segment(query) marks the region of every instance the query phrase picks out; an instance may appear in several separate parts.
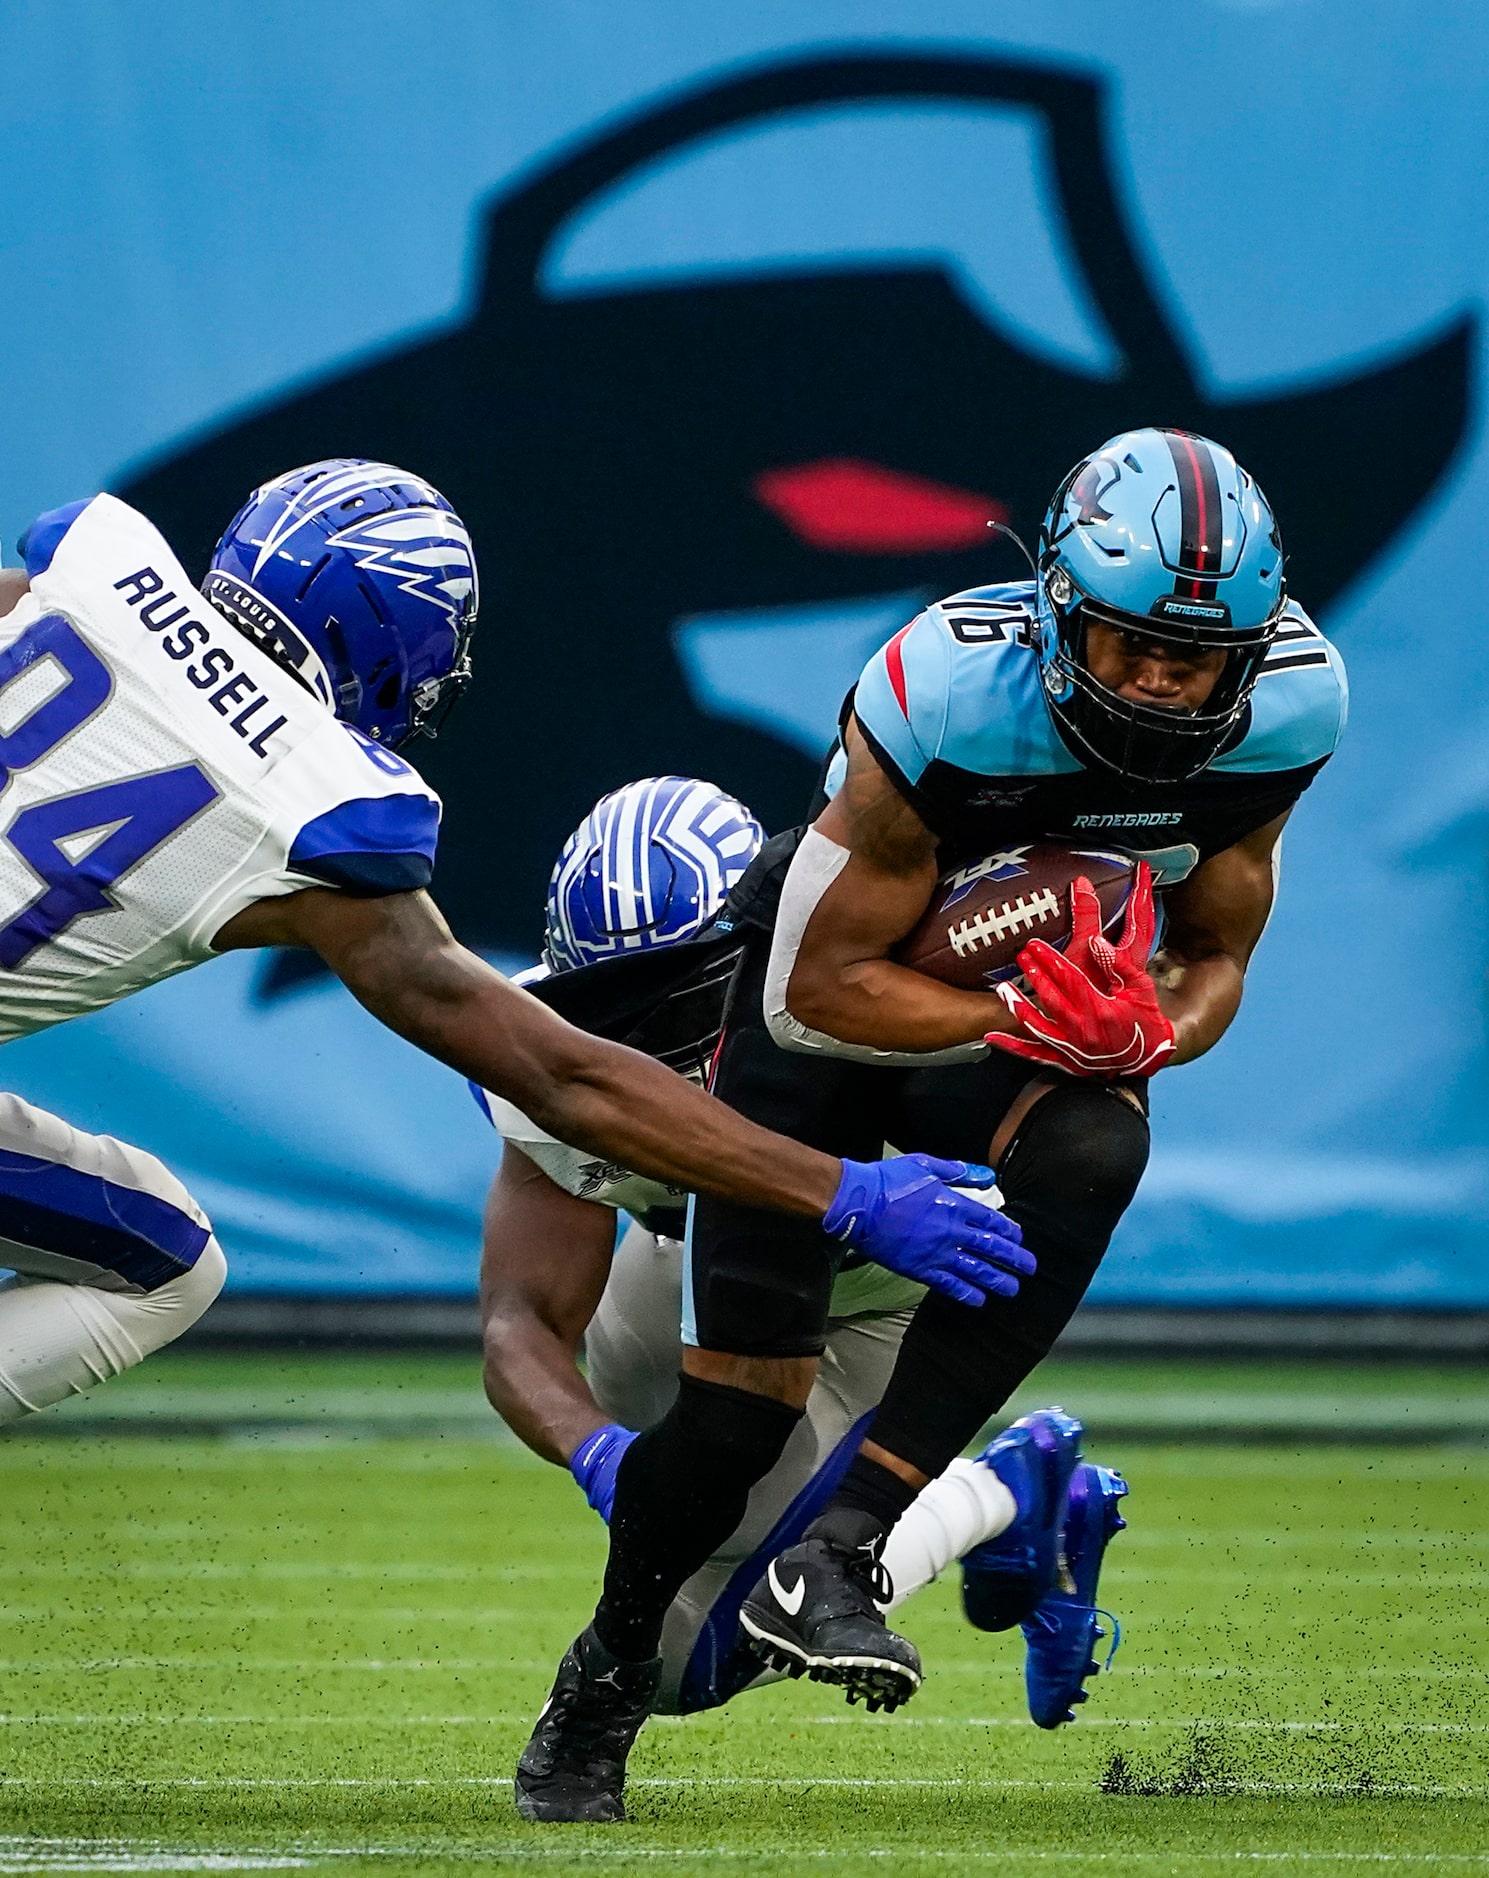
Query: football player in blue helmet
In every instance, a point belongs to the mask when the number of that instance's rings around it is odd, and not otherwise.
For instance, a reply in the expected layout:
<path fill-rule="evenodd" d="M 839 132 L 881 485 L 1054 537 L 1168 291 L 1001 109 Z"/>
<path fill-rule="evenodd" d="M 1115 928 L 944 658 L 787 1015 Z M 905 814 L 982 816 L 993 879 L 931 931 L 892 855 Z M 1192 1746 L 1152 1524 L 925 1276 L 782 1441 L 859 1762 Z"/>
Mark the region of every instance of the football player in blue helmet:
<path fill-rule="evenodd" d="M 1282 544 L 1271 509 L 1257 484 L 1224 447 L 1183 431 L 1146 429 L 1120 435 L 1074 469 L 1056 492 L 1041 529 L 1038 563 L 1039 662 L 1050 712 L 1077 753 L 1137 782 L 1184 781 L 1206 769 L 1238 733 L 1268 651 L 1276 638 L 1285 602 Z M 1171 700 L 1131 695 L 1111 680 L 1114 659 L 1093 661 L 1093 638 L 1097 646 L 1159 647 L 1175 661 L 1193 663 L 1214 678 L 1204 699 L 1192 709 L 1176 711 Z"/>
<path fill-rule="evenodd" d="M 1343 732 L 1347 692 L 1340 656 L 1283 587 L 1278 534 L 1261 492 L 1223 446 L 1188 432 L 1147 427 L 1104 442 L 1059 485 L 1031 579 L 980 587 L 931 604 L 872 657 L 845 705 L 820 811 L 786 860 L 768 930 L 748 930 L 709 1087 L 776 1131 L 844 1153 L 867 1141 L 986 1159 L 1040 1264 L 1034 1281 L 978 1310 L 935 1296 L 917 1305 L 883 1397 L 837 1490 L 800 1539 L 768 1564 L 740 1606 L 740 1624 L 761 1658 L 888 1707 L 912 1697 L 924 1674 L 916 1648 L 885 1625 L 884 1546 L 907 1506 L 987 1424 L 1050 1349 L 1090 1284 L 1148 1160 L 1147 1081 L 1213 1048 L 1239 1011 L 1247 963 L 1271 912 L 1281 829 Z M 819 1232 L 700 1194 L 688 1218 L 684 1392 L 663 1422 L 631 1446 L 617 1475 L 608 1570 L 592 1633 L 614 1657 L 635 1664 L 657 1653 L 672 1599 L 725 1533 L 725 1484 L 746 1492 L 782 1455 L 818 1378 L 838 1265 Z M 1071 889 L 1076 917 L 1064 953 L 1033 936 L 1018 958 L 1028 985 L 953 986 L 908 968 L 898 956 L 947 873 L 994 856 L 1011 896 L 1031 881 L 1024 857 L 1045 841 L 1127 850 L 1141 861 L 1122 940 L 1106 940 L 1089 883 Z M 582 1817 L 578 1775 L 595 1740 L 592 1710 L 563 1671 L 519 1778 L 549 1817 Z M 1116 1515 L 1104 1484 L 1081 1525 L 1077 1620 L 1030 1638 L 1046 1720 L 1068 1691 L 1066 1648 L 1086 1662 L 1092 1571 Z M 999 1562 L 968 1560 L 969 1609 L 996 1608 Z M 1155 887 L 1162 894 L 1163 948 L 1150 969 Z M 606 1768 L 607 1793 L 619 1805 L 624 1751 Z M 747 1444 L 740 1403 L 757 1403 Z"/>
<path fill-rule="evenodd" d="M 627 1043 L 701 1083 L 718 1044 L 741 942 L 733 915 L 765 836 L 752 814 L 737 800 L 706 781 L 671 776 L 634 782 L 603 797 L 563 845 L 546 895 L 544 959 L 518 980 L 542 1002 L 585 1028 Z M 502 1136 L 506 1149 L 489 1197 L 482 1290 L 489 1397 L 519 1433 L 548 1458 L 568 1461 L 577 1445 L 605 1422 L 576 1366 L 578 1348 L 609 1274 L 615 1227 L 576 1199 L 625 1210 L 648 1231 L 674 1243 L 683 1237 L 686 1191 L 559 1142 L 515 1105 L 472 1083 L 472 1094 Z M 551 1249 L 564 1241 L 575 1249 L 556 1274 Z"/>
<path fill-rule="evenodd" d="M 544 960 L 554 972 L 672 943 L 695 935 L 715 916 L 765 841 L 762 828 L 747 808 L 711 783 L 667 775 L 634 782 L 603 797 L 563 847 L 552 874 L 547 897 Z"/>
<path fill-rule="evenodd" d="M 421 734 L 434 735 L 470 675 L 469 645 L 479 606 L 474 550 L 464 524 L 444 496 L 424 480 L 384 463 L 337 457 L 292 470 L 257 489 L 232 521 L 215 549 L 202 591 L 216 608 L 287 667 L 349 725 L 391 749 Z"/>

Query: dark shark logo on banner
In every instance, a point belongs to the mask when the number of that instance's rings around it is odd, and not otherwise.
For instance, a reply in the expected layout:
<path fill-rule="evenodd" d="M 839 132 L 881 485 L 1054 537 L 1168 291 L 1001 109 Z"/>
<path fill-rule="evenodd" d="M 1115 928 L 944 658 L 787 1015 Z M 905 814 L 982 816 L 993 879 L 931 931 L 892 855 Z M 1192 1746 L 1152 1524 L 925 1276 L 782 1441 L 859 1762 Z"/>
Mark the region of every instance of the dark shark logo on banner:
<path fill-rule="evenodd" d="M 691 89 L 569 148 L 490 204 L 475 302 L 468 318 L 289 395 L 124 477 L 118 491 L 153 517 L 199 576 L 218 533 L 251 487 L 301 461 L 348 454 L 398 462 L 442 488 L 469 524 L 480 558 L 483 597 L 472 690 L 437 743 L 414 751 L 448 805 L 435 890 L 458 932 L 476 945 L 535 951 L 544 885 L 561 841 L 603 791 L 645 773 L 697 773 L 740 795 L 773 828 L 800 816 L 815 766 L 789 742 L 699 710 L 673 648 L 674 623 L 700 613 L 840 602 L 895 592 L 942 592 L 1021 571 L 984 528 L 992 517 L 1032 539 L 1054 485 L 1088 449 L 1131 425 L 1179 425 L 1221 438 L 1258 477 L 1282 522 L 1292 591 L 1318 610 L 1388 547 L 1439 480 L 1466 430 L 1473 321 L 1468 317 L 1364 372 L 1237 402 L 1209 397 L 1141 262 L 1114 180 L 1104 84 L 1049 64 L 998 56 L 914 56 L 901 52 L 792 59 Z M 550 297 L 537 284 L 556 237 L 598 194 L 721 131 L 860 100 L 1017 106 L 1034 113 L 1046 135 L 1064 238 L 1123 361 L 1111 379 L 1052 363 L 990 327 L 943 265 L 921 259 L 772 271 L 770 277 L 686 278 Z"/>

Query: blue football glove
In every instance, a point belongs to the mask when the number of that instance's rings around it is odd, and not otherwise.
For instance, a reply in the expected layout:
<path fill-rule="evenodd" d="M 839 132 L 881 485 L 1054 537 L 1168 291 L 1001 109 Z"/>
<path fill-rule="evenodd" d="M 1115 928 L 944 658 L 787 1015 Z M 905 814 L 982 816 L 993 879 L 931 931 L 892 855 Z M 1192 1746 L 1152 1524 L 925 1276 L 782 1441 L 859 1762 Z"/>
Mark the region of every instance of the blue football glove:
<path fill-rule="evenodd" d="M 909 1154 L 866 1164 L 844 1159 L 841 1185 L 823 1221 L 824 1231 L 856 1248 L 884 1268 L 926 1284 L 963 1303 L 981 1307 L 987 1295 L 1014 1296 L 1020 1279 L 1036 1270 L 1036 1259 L 1022 1247 L 1020 1227 L 1001 1213 L 950 1189 L 945 1183 L 991 1188 L 997 1178 L 988 1167 Z"/>
<path fill-rule="evenodd" d="M 583 1442 L 570 1460 L 570 1470 L 592 1508 L 609 1524 L 612 1516 L 617 1472 L 621 1460 L 638 1433 L 612 1422 L 598 1430 Z"/>

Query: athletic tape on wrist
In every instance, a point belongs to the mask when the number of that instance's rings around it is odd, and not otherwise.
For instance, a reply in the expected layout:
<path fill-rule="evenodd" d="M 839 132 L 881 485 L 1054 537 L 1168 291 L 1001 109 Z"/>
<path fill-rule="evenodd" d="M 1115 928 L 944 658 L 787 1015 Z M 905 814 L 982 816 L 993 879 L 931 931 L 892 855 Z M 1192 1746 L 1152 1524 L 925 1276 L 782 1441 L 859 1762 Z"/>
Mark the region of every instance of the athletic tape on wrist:
<path fill-rule="evenodd" d="M 888 1051 L 838 1040 L 803 1023 L 788 1008 L 789 983 L 810 918 L 849 860 L 850 852 L 812 828 L 807 831 L 794 855 L 782 889 L 767 969 L 763 1003 L 765 1020 L 772 1039 L 783 1049 L 887 1066 L 924 1067 L 974 1061 L 988 1054 L 988 1046 L 980 1040 L 943 1050 L 921 1053 Z"/>

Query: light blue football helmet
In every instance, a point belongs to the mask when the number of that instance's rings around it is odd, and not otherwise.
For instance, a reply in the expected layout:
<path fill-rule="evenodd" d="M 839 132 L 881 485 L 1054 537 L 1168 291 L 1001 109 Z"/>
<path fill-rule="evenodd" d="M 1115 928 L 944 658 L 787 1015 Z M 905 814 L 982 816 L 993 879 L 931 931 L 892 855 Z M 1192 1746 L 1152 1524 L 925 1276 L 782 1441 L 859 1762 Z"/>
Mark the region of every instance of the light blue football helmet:
<path fill-rule="evenodd" d="M 389 748 L 436 730 L 470 676 L 469 644 L 478 606 L 477 572 L 469 532 L 444 496 L 426 481 L 387 463 L 331 458 L 287 472 L 256 490 L 219 540 L 202 591 L 220 612 L 290 669 L 344 721 Z"/>
<path fill-rule="evenodd" d="M 1138 783 L 1177 782 L 1196 776 L 1244 730 L 1251 691 L 1276 632 L 1285 597 L 1282 549 L 1275 519 L 1258 485 L 1223 446 L 1181 429 L 1143 428 L 1116 436 L 1075 467 L 1056 491 L 1041 531 L 1037 579 L 1041 670 L 1050 710 L 1074 751 Z M 1093 678 L 1086 658 L 1086 628 L 1092 620 L 1142 634 L 1143 639 L 1189 651 L 1222 648 L 1230 655 L 1203 709 L 1193 714 L 1125 699 Z"/>
<path fill-rule="evenodd" d="M 713 785 L 696 779 L 669 776 L 639 780 L 603 797 L 564 845 L 550 881 L 547 900 L 544 961 L 555 973 L 616 956 L 664 947 L 694 936 L 715 916 L 764 843 L 763 829 L 745 806 Z"/>

